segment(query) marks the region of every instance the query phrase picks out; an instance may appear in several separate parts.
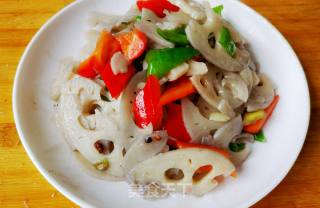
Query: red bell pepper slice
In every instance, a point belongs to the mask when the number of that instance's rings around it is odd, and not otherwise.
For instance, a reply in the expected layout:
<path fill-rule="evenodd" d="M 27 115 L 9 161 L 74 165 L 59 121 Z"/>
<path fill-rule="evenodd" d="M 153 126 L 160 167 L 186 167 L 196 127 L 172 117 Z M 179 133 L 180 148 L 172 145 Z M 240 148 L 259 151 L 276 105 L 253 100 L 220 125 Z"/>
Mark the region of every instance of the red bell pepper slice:
<path fill-rule="evenodd" d="M 187 142 L 191 141 L 191 138 L 186 129 L 184 124 L 182 114 L 182 110 L 181 105 L 173 103 L 171 103 L 165 107 L 167 107 L 167 117 L 164 124 L 164 130 L 166 130 L 169 136 L 170 136 L 177 139 L 182 141 Z"/>
<path fill-rule="evenodd" d="M 145 87 L 140 91 L 138 93 L 133 104 L 133 111 L 135 123 L 140 127 L 143 128 L 147 127 L 150 124 L 152 124 L 154 129 L 159 129 L 161 126 L 163 115 L 163 109 L 159 104 L 160 97 L 161 91 L 159 81 L 156 76 L 152 75 L 148 77 Z"/>
<path fill-rule="evenodd" d="M 200 144 L 188 143 L 182 141 L 169 139 L 168 141 L 168 145 L 178 149 L 191 148 L 199 148 L 208 149 L 220 154 L 225 157 L 229 159 L 230 157 L 229 152 L 225 150 L 221 149 L 217 147 Z"/>
<path fill-rule="evenodd" d="M 121 45 L 111 33 L 107 31 L 102 31 L 101 34 L 100 38 L 98 42 L 95 50 L 94 55 L 96 58 L 97 63 L 99 64 L 101 68 L 100 69 L 104 68 L 106 64 L 110 61 L 111 57 L 117 52 L 121 51 Z"/>
<path fill-rule="evenodd" d="M 96 61 L 94 56 L 90 56 L 90 57 L 81 63 L 80 64 L 78 68 L 77 73 L 81 76 L 92 79 L 96 77 L 97 75 L 97 73 L 94 67 Z"/>
<path fill-rule="evenodd" d="M 252 124 L 245 126 L 244 127 L 244 131 L 250 133 L 255 134 L 259 133 L 262 129 L 263 127 L 271 116 L 276 106 L 279 101 L 279 95 L 278 95 L 274 97 L 274 99 L 270 105 L 265 109 L 264 110 L 266 114 L 266 116 L 262 119 L 259 120 Z"/>
<path fill-rule="evenodd" d="M 123 91 L 127 84 L 135 73 L 135 69 L 133 65 L 128 66 L 128 70 L 126 73 L 122 73 L 115 75 L 112 70 L 110 63 L 108 63 L 104 69 L 105 70 L 99 71 L 99 72 L 109 91 L 112 97 L 114 98 L 118 98 L 122 91 Z"/>
<path fill-rule="evenodd" d="M 160 99 L 160 105 L 164 106 L 164 105 L 168 104 L 185 97 L 196 92 L 196 90 L 192 83 L 191 82 L 188 77 L 184 76 L 173 82 L 169 83 L 168 87 L 164 93 L 162 95 Z"/>
<path fill-rule="evenodd" d="M 122 34 L 116 37 L 118 41 L 119 41 L 123 52 L 128 61 L 131 62 L 141 56 L 145 50 L 147 46 L 147 38 L 145 34 L 137 29 L 136 29 L 124 34 Z"/>
<path fill-rule="evenodd" d="M 127 73 L 122 73 L 115 75 L 112 70 L 110 65 L 110 61 L 113 55 L 117 52 L 121 51 L 121 46 L 119 42 L 110 32 L 106 31 L 102 31 L 94 52 L 88 59 L 81 63 L 78 69 L 78 74 L 85 77 L 90 78 L 94 78 L 99 73 L 106 85 L 112 97 L 115 98 L 119 97 L 119 96 L 135 72 L 135 68 L 129 65 Z"/>
<path fill-rule="evenodd" d="M 166 16 L 164 13 L 164 10 L 175 12 L 179 11 L 179 7 L 176 6 L 172 4 L 167 0 L 138 0 L 137 3 L 137 5 L 140 11 L 144 8 L 151 10 L 159 17 L 162 18 Z"/>
<path fill-rule="evenodd" d="M 114 53 L 121 51 L 121 47 L 119 42 L 115 39 L 111 33 L 107 31 L 102 31 L 98 40 L 96 46 L 95 50 L 91 56 L 83 62 L 80 65 L 78 69 L 78 74 L 85 77 L 90 78 L 94 78 L 97 74 L 98 72 L 103 71 L 103 70 L 106 65 L 110 60 Z"/>

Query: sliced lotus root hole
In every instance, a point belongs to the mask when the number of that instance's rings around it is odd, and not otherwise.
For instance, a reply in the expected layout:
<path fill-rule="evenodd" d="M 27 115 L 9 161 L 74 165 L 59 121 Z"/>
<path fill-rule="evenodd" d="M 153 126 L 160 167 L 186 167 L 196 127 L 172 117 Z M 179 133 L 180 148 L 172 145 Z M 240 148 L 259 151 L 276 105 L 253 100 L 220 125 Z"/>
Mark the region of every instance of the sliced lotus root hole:
<path fill-rule="evenodd" d="M 216 71 L 216 77 L 218 80 L 222 80 L 224 77 L 224 76 L 223 72 L 218 71 L 217 73 Z"/>
<path fill-rule="evenodd" d="M 263 80 L 260 79 L 260 81 L 257 86 L 261 87 L 264 86 Z"/>
<path fill-rule="evenodd" d="M 208 36 L 208 42 L 211 48 L 215 48 L 216 42 L 216 41 L 215 37 L 213 33 L 210 33 Z"/>
<path fill-rule="evenodd" d="M 114 143 L 112 141 L 108 140 L 99 140 L 95 142 L 94 145 L 95 148 L 100 154 L 107 155 L 112 153 L 114 149 Z"/>
<path fill-rule="evenodd" d="M 149 136 L 145 138 L 145 143 L 147 143 L 148 144 L 153 142 L 153 140 L 151 136 Z"/>
<path fill-rule="evenodd" d="M 106 102 L 110 102 L 110 100 L 107 94 L 108 94 L 108 90 L 106 87 L 105 89 L 101 89 L 100 94 L 101 101 L 102 100 Z"/>
<path fill-rule="evenodd" d="M 177 168 L 171 168 L 165 171 L 165 175 L 168 180 L 180 180 L 184 178 L 184 174 L 182 170 Z"/>
<path fill-rule="evenodd" d="M 208 81 L 206 79 L 202 78 L 201 77 L 200 82 L 203 87 L 207 87 L 208 85 Z"/>
<path fill-rule="evenodd" d="M 215 181 L 219 184 L 220 184 L 224 181 L 225 177 L 223 175 L 219 175 L 215 177 L 211 180 L 214 181 Z"/>
<path fill-rule="evenodd" d="M 84 106 L 83 113 L 84 114 L 91 115 L 95 114 L 96 109 L 97 110 L 101 112 L 102 112 L 102 107 L 94 101 L 88 103 Z"/>
<path fill-rule="evenodd" d="M 124 148 L 123 147 L 122 152 L 123 158 L 126 154 L 126 149 Z"/>
<path fill-rule="evenodd" d="M 217 131 L 215 130 L 211 130 L 210 133 L 210 135 L 215 135 L 213 134 Z"/>
<path fill-rule="evenodd" d="M 93 115 L 93 113 L 94 115 L 97 109 L 99 111 L 102 112 L 102 107 L 99 105 L 95 103 L 91 106 L 89 107 L 91 107 L 89 111 L 89 114 Z"/>
<path fill-rule="evenodd" d="M 149 144 L 150 143 L 158 141 L 161 141 L 161 137 L 158 135 L 154 134 L 154 135 L 146 137 L 145 139 L 145 143 Z"/>
<path fill-rule="evenodd" d="M 210 172 L 213 168 L 212 165 L 206 165 L 199 167 L 194 173 L 192 177 L 194 183 L 198 182 L 203 179 L 206 175 L 210 173 Z"/>

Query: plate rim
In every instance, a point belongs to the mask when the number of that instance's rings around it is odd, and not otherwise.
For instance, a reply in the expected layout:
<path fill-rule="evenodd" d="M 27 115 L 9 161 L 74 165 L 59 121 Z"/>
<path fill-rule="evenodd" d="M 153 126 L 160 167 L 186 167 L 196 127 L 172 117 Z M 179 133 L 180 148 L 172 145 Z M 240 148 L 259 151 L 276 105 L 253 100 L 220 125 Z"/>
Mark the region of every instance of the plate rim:
<path fill-rule="evenodd" d="M 37 39 L 41 37 L 42 33 L 61 15 L 77 5 L 89 0 L 79 0 L 71 3 L 60 10 L 56 13 L 40 27 L 25 49 L 20 59 L 15 74 L 12 95 L 12 108 L 14 120 L 18 135 L 23 146 L 28 156 L 37 169 L 41 174 L 50 184 L 67 198 L 76 204 L 82 207 L 93 207 L 93 206 L 63 186 L 52 176 L 49 173 L 36 158 L 27 141 L 22 130 L 18 109 L 17 97 L 19 80 L 27 54 L 29 53 Z M 288 167 L 279 174 L 277 176 L 269 186 L 265 186 L 263 190 L 258 194 L 240 205 L 239 207 L 248 207 L 253 205 L 264 198 L 264 197 L 270 193 L 282 182 L 293 167 L 300 154 L 306 140 L 310 124 L 311 111 L 310 90 L 308 80 L 306 74 L 299 58 L 291 45 L 281 32 L 266 18 L 258 12 L 241 1 L 229 0 L 222 0 L 224 1 L 228 1 L 236 4 L 252 14 L 257 18 L 264 22 L 280 37 L 282 42 L 287 46 L 288 50 L 295 60 L 297 67 L 300 67 L 300 72 L 304 80 L 304 86 L 306 93 L 306 101 L 307 109 L 305 109 L 306 113 L 306 124 L 304 132 L 304 138 L 298 145 L 297 151 L 291 161 L 287 163 Z"/>
<path fill-rule="evenodd" d="M 43 32 L 61 15 L 69 10 L 69 9 L 86 0 L 79 0 L 71 3 L 61 9 L 57 12 L 43 24 L 32 38 L 25 49 L 19 61 L 16 71 L 14 79 L 12 95 L 12 108 L 15 126 L 19 137 L 22 144 L 28 156 L 37 169 L 40 173 L 49 183 L 51 185 L 57 190 L 74 203 L 82 207 L 93 207 L 93 206 L 64 187 L 52 177 L 49 173 L 36 158 L 28 143 L 25 138 L 20 122 L 20 118 L 18 114 L 18 106 L 17 99 L 18 87 L 19 83 L 18 81 L 27 55 L 30 51 L 34 45 L 38 38 L 40 38 Z"/>

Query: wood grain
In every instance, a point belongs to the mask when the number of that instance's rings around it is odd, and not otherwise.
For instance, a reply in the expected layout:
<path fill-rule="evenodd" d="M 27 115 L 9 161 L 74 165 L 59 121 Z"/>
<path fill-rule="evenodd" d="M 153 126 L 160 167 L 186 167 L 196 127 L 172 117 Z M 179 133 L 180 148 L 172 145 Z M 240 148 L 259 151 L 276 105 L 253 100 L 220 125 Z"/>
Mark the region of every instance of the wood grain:
<path fill-rule="evenodd" d="M 35 168 L 29 159 L 19 141 L 15 128 L 11 106 L 11 95 L 15 71 L 19 60 L 27 44 L 38 29 L 56 12 L 71 2 L 73 0 L 0 0 L 0 156 L 0 207 L 12 208 L 21 207 L 77 207 L 49 185 Z M 294 0 L 290 1 L 284 0 L 244 0 L 244 2 L 259 12 L 273 23 L 284 35 L 289 41 L 297 53 L 303 65 L 308 78 L 312 101 L 312 109 L 311 124 L 305 145 L 295 165 L 288 175 L 276 189 L 253 207 L 258 208 L 299 207 L 303 208 L 320 207 L 320 143 L 318 139 L 320 134 L 320 74 L 319 70 L 320 62 L 320 0 Z"/>

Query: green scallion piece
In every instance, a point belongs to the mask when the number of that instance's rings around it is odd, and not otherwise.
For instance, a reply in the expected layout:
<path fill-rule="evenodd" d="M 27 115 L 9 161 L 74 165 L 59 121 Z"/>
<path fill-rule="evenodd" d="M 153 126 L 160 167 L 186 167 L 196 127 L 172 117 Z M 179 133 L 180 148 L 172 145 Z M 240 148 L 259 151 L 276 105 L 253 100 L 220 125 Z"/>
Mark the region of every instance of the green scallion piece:
<path fill-rule="evenodd" d="M 224 6 L 223 5 L 219 5 L 217 6 L 212 8 L 213 11 L 217 14 L 221 16 L 222 12 L 224 8 Z"/>
<path fill-rule="evenodd" d="M 245 145 L 247 144 L 244 143 L 230 143 L 229 145 L 229 149 L 233 152 L 240 152 L 245 149 Z"/>
<path fill-rule="evenodd" d="M 266 138 L 262 129 L 260 132 L 254 135 L 254 137 L 255 141 L 262 142 L 266 142 Z"/>
<path fill-rule="evenodd" d="M 135 18 L 136 22 L 137 22 L 141 21 L 142 17 L 140 16 L 136 16 Z"/>

